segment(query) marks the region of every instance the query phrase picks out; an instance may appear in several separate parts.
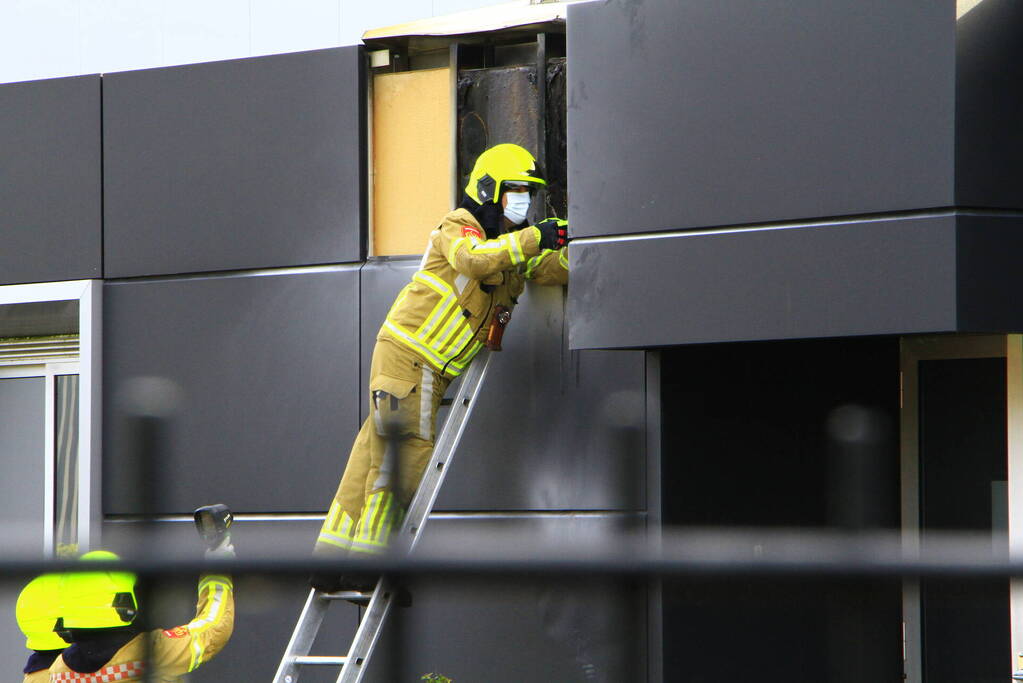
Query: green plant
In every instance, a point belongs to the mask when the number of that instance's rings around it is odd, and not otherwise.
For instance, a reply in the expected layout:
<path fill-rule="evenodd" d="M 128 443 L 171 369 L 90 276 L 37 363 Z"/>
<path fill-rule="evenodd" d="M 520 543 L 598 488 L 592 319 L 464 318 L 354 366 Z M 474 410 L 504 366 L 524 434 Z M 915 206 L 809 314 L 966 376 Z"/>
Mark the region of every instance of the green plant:
<path fill-rule="evenodd" d="M 429 683 L 453 683 L 452 679 L 440 674 L 432 673 L 426 673 L 420 679 Z"/>

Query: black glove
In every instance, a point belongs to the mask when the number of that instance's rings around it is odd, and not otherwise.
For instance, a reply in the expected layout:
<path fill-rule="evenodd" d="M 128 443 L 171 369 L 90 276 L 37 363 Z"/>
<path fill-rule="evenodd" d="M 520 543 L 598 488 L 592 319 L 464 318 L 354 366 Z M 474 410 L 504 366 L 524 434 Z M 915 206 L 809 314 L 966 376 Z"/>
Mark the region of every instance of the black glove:
<path fill-rule="evenodd" d="M 534 225 L 540 232 L 539 248 L 542 250 L 547 249 L 559 249 L 568 244 L 569 240 L 568 235 L 568 222 L 564 220 L 556 218 L 548 218 Z"/>

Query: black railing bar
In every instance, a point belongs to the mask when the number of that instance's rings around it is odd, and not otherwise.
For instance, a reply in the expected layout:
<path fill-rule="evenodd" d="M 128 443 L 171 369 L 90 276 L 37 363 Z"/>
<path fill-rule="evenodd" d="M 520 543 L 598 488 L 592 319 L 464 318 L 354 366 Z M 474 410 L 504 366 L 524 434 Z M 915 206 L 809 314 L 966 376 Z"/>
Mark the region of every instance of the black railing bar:
<path fill-rule="evenodd" d="M 882 578 L 951 577 L 974 578 L 1023 577 L 1023 561 L 972 562 L 837 560 L 823 559 L 817 562 L 782 560 L 661 559 L 629 557 L 596 559 L 542 558 L 509 560 L 505 558 L 462 560 L 446 558 L 382 558 L 350 561 L 300 560 L 242 560 L 220 563 L 214 566 L 197 561 L 182 560 L 105 562 L 102 568 L 107 571 L 131 571 L 142 576 L 164 578 L 202 572 L 230 573 L 236 575 L 257 575 L 303 576 L 313 571 L 383 573 L 398 576 L 433 578 L 467 577 L 520 579 L 531 577 L 607 577 L 666 578 L 688 576 L 731 577 L 815 577 Z M 0 562 L 0 579 L 63 571 L 96 571 L 80 563 L 6 560 Z"/>

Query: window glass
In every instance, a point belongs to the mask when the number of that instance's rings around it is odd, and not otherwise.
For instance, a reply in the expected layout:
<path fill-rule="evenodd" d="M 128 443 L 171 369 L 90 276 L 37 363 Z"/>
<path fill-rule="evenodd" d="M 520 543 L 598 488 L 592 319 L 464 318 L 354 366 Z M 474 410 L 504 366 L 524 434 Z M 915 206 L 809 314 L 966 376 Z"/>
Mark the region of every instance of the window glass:
<path fill-rule="evenodd" d="M 78 405 L 79 375 L 57 375 L 55 379 L 55 398 L 54 443 L 55 447 L 54 488 L 54 548 L 57 556 L 75 556 L 78 550 L 77 510 L 78 506 Z"/>

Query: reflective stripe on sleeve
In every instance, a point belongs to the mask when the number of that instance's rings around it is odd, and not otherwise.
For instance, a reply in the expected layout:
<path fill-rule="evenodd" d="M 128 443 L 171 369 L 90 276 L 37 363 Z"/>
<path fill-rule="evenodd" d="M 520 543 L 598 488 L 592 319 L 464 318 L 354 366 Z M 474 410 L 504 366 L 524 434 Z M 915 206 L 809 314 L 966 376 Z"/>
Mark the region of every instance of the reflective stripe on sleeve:
<path fill-rule="evenodd" d="M 535 269 L 538 267 L 547 256 L 555 250 L 545 249 L 539 254 L 531 258 L 527 261 L 525 273 L 524 274 L 527 279 L 533 278 Z"/>
<path fill-rule="evenodd" d="M 204 648 L 199 638 L 193 638 L 191 642 L 191 657 L 188 671 L 193 671 L 201 665 L 203 660 Z"/>
<path fill-rule="evenodd" d="M 477 242 L 472 246 L 471 251 L 480 254 L 495 254 L 508 250 L 507 240 L 503 237 L 496 240 L 489 240 L 485 242 Z"/>
<path fill-rule="evenodd" d="M 206 578 L 200 583 L 199 592 L 209 591 L 208 601 L 204 611 L 205 616 L 189 623 L 187 627 L 192 637 L 191 647 L 192 653 L 188 671 L 192 671 L 199 667 L 204 661 L 205 646 L 202 639 L 198 636 L 219 622 L 223 616 L 225 595 L 227 591 L 231 589 L 230 579 L 222 576 L 211 576 Z"/>
<path fill-rule="evenodd" d="M 448 251 L 447 259 L 452 267 L 455 268 L 456 261 L 457 249 L 467 241 L 467 237 L 462 237 L 453 241 Z"/>
<path fill-rule="evenodd" d="M 515 233 L 506 236 L 509 243 L 508 247 L 512 265 L 516 265 L 524 261 L 525 259 L 520 242 Z"/>

